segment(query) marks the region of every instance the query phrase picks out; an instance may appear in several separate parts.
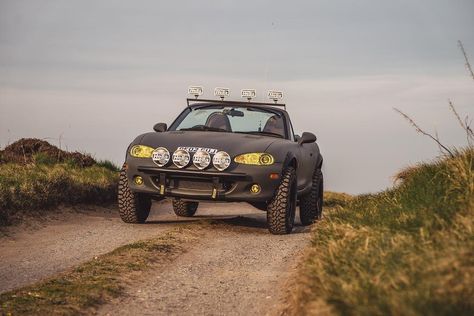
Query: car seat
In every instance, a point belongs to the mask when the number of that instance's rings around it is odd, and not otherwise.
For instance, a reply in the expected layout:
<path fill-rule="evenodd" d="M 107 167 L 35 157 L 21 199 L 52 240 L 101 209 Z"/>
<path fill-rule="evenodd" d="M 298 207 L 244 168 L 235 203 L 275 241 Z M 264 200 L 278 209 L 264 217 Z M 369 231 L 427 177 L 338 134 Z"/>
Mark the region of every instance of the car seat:
<path fill-rule="evenodd" d="M 205 125 L 209 127 L 222 129 L 228 132 L 232 131 L 229 119 L 226 115 L 220 112 L 214 112 L 209 115 L 209 116 L 206 121 Z"/>
<path fill-rule="evenodd" d="M 277 116 L 278 115 L 272 115 L 267 121 L 264 127 L 263 132 L 265 132 L 277 134 L 282 136 L 282 137 L 286 136 L 284 134 L 284 126 L 282 118 Z"/>

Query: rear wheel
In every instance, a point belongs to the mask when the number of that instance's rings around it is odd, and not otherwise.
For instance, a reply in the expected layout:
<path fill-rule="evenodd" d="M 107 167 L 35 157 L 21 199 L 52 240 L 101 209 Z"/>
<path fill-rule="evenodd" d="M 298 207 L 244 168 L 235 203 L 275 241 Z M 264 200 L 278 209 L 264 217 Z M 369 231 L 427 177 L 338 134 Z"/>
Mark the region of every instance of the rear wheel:
<path fill-rule="evenodd" d="M 151 198 L 145 194 L 135 193 L 131 191 L 128 184 L 128 180 L 125 168 L 123 167 L 121 168 L 118 189 L 118 199 L 119 213 L 122 220 L 127 223 L 144 223 L 149 215 L 150 210 L 151 206 Z"/>
<path fill-rule="evenodd" d="M 271 202 L 269 203 L 267 211 L 267 220 L 269 231 L 273 234 L 289 234 L 293 229 L 296 205 L 296 172 L 293 167 L 289 167 L 283 171 L 281 181 Z"/>
<path fill-rule="evenodd" d="M 323 175 L 321 169 L 317 168 L 313 174 L 311 191 L 305 195 L 301 197 L 300 202 L 300 220 L 303 225 L 309 225 L 313 223 L 317 220 L 322 218 L 323 194 L 324 189 L 323 180 Z"/>
<path fill-rule="evenodd" d="M 176 215 L 178 216 L 187 217 L 191 217 L 196 213 L 198 206 L 199 202 L 190 202 L 173 199 L 172 203 L 173 205 L 173 209 Z"/>

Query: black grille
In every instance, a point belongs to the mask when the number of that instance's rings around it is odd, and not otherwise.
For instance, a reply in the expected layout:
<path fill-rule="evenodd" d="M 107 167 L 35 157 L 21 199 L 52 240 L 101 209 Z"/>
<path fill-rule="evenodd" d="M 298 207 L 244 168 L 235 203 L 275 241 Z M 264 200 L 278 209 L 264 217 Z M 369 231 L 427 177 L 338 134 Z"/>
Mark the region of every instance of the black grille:
<path fill-rule="evenodd" d="M 199 190 L 206 191 L 210 191 L 214 188 L 212 182 L 202 181 L 197 181 L 180 179 L 175 181 L 176 188 L 181 189 Z M 219 184 L 217 189 L 221 189 L 222 185 L 220 184 Z"/>

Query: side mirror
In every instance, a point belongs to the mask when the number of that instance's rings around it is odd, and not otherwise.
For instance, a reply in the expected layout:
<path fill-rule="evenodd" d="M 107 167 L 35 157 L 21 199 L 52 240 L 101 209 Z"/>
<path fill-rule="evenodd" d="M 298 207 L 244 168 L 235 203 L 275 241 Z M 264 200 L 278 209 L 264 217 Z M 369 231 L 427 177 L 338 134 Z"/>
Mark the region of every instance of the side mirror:
<path fill-rule="evenodd" d="M 312 133 L 308 132 L 304 132 L 299 140 L 298 139 L 298 144 L 301 145 L 307 143 L 312 143 L 316 141 L 317 140 L 316 136 Z"/>
<path fill-rule="evenodd" d="M 153 129 L 157 132 L 165 132 L 167 129 L 167 124 L 165 123 L 158 123 L 154 125 Z"/>

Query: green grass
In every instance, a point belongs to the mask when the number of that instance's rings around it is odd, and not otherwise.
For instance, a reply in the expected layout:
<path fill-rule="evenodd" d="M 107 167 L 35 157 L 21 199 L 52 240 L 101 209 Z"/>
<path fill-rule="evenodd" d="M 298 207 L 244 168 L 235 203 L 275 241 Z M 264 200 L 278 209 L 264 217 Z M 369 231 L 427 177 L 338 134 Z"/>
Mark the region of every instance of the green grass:
<path fill-rule="evenodd" d="M 152 269 L 158 271 L 187 249 L 183 245 L 189 248 L 204 230 L 200 229 L 205 224 L 195 223 L 196 224 L 179 227 L 156 238 L 134 243 L 118 248 L 107 254 L 100 256 L 58 276 L 20 289 L 0 294 L 0 315 L 92 315 L 99 306 L 123 294 L 125 286 L 136 279 L 139 272 Z"/>
<path fill-rule="evenodd" d="M 111 171 L 113 171 L 118 172 L 120 169 L 117 165 L 112 162 L 108 160 L 101 160 L 97 162 L 96 165 L 100 167 L 103 167 Z"/>
<path fill-rule="evenodd" d="M 38 153 L 35 157 L 36 164 L 26 164 L 6 163 L 0 164 L 0 225 L 9 224 L 14 220 L 31 211 L 55 207 L 60 204 L 97 203 L 109 203 L 116 200 L 116 188 L 118 180 L 118 174 L 111 163 L 96 164 L 90 167 L 80 167 L 72 162 L 56 163 L 49 161 L 47 156 Z"/>
<path fill-rule="evenodd" d="M 318 223 L 315 228 L 310 252 L 303 268 L 303 276 L 296 291 L 289 314 L 381 315 L 474 315 L 474 149 L 467 149 L 457 153 L 455 158 L 443 158 L 406 169 L 397 175 L 397 184 L 395 188 L 376 194 L 361 195 L 350 199 L 330 198 L 326 204 L 336 200 L 332 208 L 327 208 L 325 220 Z"/>

